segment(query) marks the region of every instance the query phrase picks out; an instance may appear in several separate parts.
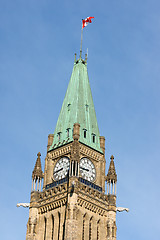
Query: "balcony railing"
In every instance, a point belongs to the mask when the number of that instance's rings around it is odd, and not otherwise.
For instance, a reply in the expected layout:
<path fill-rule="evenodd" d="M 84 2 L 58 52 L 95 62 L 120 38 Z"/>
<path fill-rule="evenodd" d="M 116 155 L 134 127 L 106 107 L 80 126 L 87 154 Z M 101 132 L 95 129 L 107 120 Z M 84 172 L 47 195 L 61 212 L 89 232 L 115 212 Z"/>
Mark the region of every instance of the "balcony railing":
<path fill-rule="evenodd" d="M 63 182 L 67 182 L 68 178 L 69 177 L 66 177 L 57 181 L 52 182 L 52 183 L 46 185 L 45 187 L 46 191 L 47 189 L 52 188 L 59 185 L 65 183 Z"/>
<path fill-rule="evenodd" d="M 77 179 L 82 183 L 92 188 L 101 192 L 102 192 L 102 187 L 99 186 L 80 177 Z M 57 186 L 64 183 L 68 181 L 68 177 L 66 177 L 60 180 L 56 181 L 55 181 L 51 183 L 46 185 L 45 188 L 46 190 Z"/>
<path fill-rule="evenodd" d="M 79 181 L 88 186 L 95 189 L 96 190 L 100 191 L 101 193 L 102 191 L 102 187 L 99 186 L 91 182 L 89 182 L 89 181 L 84 179 L 80 177 L 79 180 Z"/>

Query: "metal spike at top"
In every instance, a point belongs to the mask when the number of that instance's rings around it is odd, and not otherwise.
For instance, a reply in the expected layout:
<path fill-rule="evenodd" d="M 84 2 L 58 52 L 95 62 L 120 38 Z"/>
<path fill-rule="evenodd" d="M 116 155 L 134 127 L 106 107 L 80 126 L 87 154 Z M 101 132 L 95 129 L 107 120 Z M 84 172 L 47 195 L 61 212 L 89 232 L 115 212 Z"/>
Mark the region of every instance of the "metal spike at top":
<path fill-rule="evenodd" d="M 75 58 L 74 63 L 76 63 L 76 56 L 77 54 L 75 52 Z"/>
<path fill-rule="evenodd" d="M 82 57 L 82 50 L 80 50 L 80 60 Z"/>

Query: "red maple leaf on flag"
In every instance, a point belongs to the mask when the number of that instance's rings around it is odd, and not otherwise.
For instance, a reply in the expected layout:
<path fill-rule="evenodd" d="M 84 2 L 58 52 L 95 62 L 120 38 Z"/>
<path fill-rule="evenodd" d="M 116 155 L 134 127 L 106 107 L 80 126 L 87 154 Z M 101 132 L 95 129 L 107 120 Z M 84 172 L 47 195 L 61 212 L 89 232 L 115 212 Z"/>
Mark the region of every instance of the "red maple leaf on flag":
<path fill-rule="evenodd" d="M 89 23 L 93 22 L 90 20 L 95 17 L 87 17 L 86 19 L 82 19 L 82 29 L 88 25 L 88 23 Z"/>

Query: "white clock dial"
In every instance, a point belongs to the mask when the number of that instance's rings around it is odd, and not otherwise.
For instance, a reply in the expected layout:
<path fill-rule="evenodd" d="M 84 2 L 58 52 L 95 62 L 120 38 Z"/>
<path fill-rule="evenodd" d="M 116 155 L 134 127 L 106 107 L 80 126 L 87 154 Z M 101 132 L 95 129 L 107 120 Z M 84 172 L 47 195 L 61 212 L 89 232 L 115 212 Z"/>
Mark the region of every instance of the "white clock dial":
<path fill-rule="evenodd" d="M 70 164 L 69 158 L 65 157 L 64 157 L 59 160 L 58 161 L 55 166 L 54 168 L 53 175 L 53 176 L 56 181 L 64 178 L 67 176 L 68 171 Z"/>
<path fill-rule="evenodd" d="M 95 167 L 91 160 L 90 160 L 87 158 L 82 158 L 80 161 L 80 173 L 82 177 L 83 178 L 91 182 L 93 182 L 95 180 L 96 176 L 96 172 Z"/>

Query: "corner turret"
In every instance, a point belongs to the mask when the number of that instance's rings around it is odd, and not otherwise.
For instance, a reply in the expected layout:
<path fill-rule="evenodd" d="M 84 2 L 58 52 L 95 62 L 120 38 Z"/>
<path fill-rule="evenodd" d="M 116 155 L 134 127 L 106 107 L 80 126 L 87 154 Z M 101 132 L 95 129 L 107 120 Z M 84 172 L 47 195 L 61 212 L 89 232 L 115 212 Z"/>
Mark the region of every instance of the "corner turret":
<path fill-rule="evenodd" d="M 32 191 L 40 191 L 41 189 L 42 181 L 43 177 L 43 173 L 41 165 L 41 161 L 40 157 L 41 155 L 40 151 L 37 155 L 37 158 L 36 163 L 34 169 L 32 173 Z"/>
<path fill-rule="evenodd" d="M 107 194 L 117 195 L 116 194 L 116 190 L 117 176 L 115 168 L 114 160 L 114 156 L 112 155 L 110 159 L 111 159 L 109 168 L 108 173 L 106 177 L 107 185 Z"/>

